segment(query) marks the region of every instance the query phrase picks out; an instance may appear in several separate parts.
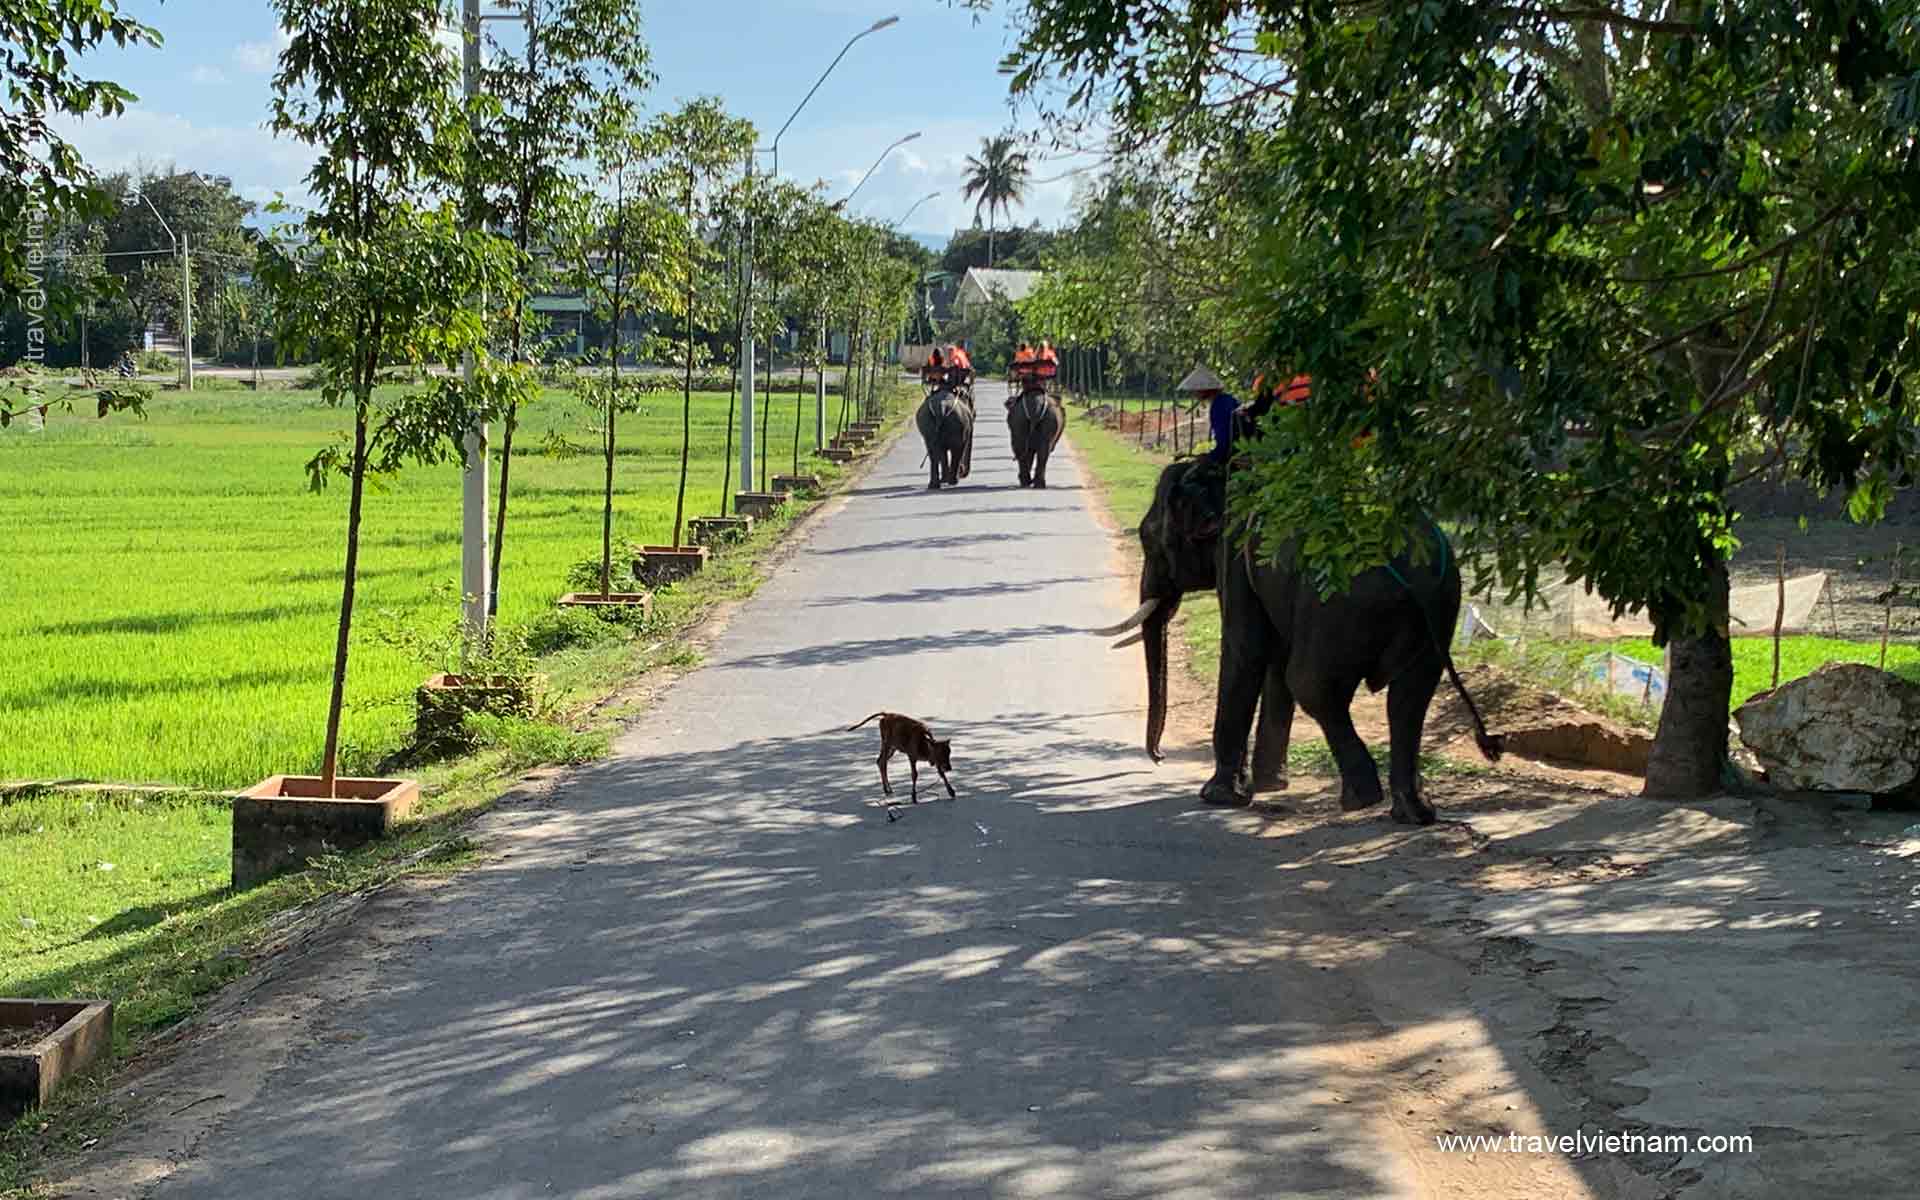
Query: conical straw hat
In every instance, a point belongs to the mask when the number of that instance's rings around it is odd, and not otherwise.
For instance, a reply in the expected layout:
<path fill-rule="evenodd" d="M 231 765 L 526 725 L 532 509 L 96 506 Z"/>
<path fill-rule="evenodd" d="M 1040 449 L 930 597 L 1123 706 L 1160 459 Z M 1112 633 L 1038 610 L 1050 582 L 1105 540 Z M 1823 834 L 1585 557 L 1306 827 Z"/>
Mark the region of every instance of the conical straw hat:
<path fill-rule="evenodd" d="M 1195 368 L 1178 386 L 1177 390 L 1185 392 L 1196 392 L 1208 390 L 1224 390 L 1224 382 L 1213 372 L 1204 366 Z"/>

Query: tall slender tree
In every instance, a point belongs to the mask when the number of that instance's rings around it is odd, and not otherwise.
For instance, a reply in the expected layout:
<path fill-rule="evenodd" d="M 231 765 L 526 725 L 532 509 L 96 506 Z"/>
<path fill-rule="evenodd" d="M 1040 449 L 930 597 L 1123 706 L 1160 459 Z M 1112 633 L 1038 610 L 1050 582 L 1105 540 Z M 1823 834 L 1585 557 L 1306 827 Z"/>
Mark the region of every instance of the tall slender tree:
<path fill-rule="evenodd" d="M 308 464 L 310 484 L 317 492 L 335 475 L 347 476 L 350 491 L 342 591 L 322 771 L 325 792 L 335 790 L 366 477 L 394 471 L 407 461 L 440 461 L 461 456 L 460 435 L 489 404 L 485 317 L 470 302 L 481 291 L 508 297 L 516 282 L 512 248 L 497 237 L 465 230 L 452 201 L 467 133 L 459 110 L 456 64 L 434 37 L 442 7 L 436 0 L 274 0 L 289 43 L 280 55 L 270 125 L 319 151 L 306 181 L 315 203 L 298 227 L 283 227 L 278 241 L 264 253 L 260 271 L 273 294 L 280 343 L 314 356 L 328 403 L 353 406 L 351 442 L 322 449 Z M 375 386 L 383 369 L 455 363 L 469 350 L 483 359 L 475 389 L 453 376 L 434 376 L 424 392 L 376 406 Z"/>
<path fill-rule="evenodd" d="M 505 231 L 520 252 L 525 274 L 516 299 L 506 307 L 507 339 L 516 386 L 504 407 L 490 569 L 490 594 L 497 604 L 511 488 L 512 451 L 521 404 L 536 391 L 528 368 L 529 300 L 553 274 L 547 242 L 569 200 L 587 187 L 583 174 L 600 131 L 632 122 L 641 96 L 652 81 L 638 0 L 519 0 L 524 19 L 518 41 L 505 41 L 492 33 L 483 60 L 480 95 L 471 114 L 476 129 L 470 163 L 468 203 L 476 220 Z"/>
<path fill-rule="evenodd" d="M 715 192 L 718 178 L 752 148 L 756 131 L 750 122 L 728 116 L 717 98 L 699 98 L 656 120 L 654 129 L 661 160 L 654 176 L 656 199 L 679 209 L 678 245 L 672 251 L 680 260 L 680 282 L 668 313 L 681 321 L 683 377 L 682 446 L 671 546 L 681 545 L 690 454 L 693 375 L 703 345 L 699 333 L 722 318 L 724 289 L 711 287 L 714 250 L 709 241 L 717 198 Z"/>

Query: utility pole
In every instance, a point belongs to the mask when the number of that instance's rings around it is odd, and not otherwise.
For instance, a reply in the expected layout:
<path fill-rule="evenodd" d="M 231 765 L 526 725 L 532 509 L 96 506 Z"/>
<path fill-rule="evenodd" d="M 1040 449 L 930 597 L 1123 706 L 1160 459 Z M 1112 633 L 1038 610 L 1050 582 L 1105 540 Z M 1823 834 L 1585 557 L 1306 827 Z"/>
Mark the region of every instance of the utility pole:
<path fill-rule="evenodd" d="M 487 422 L 477 420 L 463 438 L 466 463 L 463 479 L 462 514 L 462 575 L 463 623 L 471 646 L 484 643 L 493 610 L 490 575 L 488 482 L 490 466 Z M 480 0 L 463 0 L 463 92 L 470 105 L 480 92 L 481 50 Z M 462 378 L 470 387 L 476 366 L 472 350 L 463 353 Z"/>
<path fill-rule="evenodd" d="M 190 393 L 194 387 L 193 344 L 193 304 L 190 262 L 189 234 L 183 230 L 180 236 L 180 245 L 182 266 L 184 387 Z"/>
<path fill-rule="evenodd" d="M 744 298 L 740 340 L 740 385 L 741 405 L 740 474 L 743 490 L 752 491 L 757 477 L 754 455 L 754 411 L 755 355 L 753 341 L 753 229 L 752 210 L 753 203 L 754 151 L 750 147 L 746 157 L 747 217 L 742 226 L 741 286 Z"/>

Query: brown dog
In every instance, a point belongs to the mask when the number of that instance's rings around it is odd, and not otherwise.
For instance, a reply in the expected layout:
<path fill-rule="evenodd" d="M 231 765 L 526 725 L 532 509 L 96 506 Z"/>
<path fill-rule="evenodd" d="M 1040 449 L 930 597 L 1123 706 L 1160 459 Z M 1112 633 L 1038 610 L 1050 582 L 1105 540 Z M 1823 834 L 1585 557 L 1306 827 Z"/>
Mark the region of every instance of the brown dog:
<path fill-rule="evenodd" d="M 947 775 L 951 767 L 950 750 L 952 742 L 934 739 L 929 728 L 918 719 L 885 711 L 876 713 L 846 730 L 851 732 L 878 718 L 880 722 L 881 746 L 877 761 L 885 795 L 894 794 L 888 776 L 888 761 L 897 751 L 908 757 L 912 776 L 911 787 L 912 802 L 917 803 L 917 767 L 919 761 L 928 761 L 937 771 L 951 798 L 958 798 Z"/>

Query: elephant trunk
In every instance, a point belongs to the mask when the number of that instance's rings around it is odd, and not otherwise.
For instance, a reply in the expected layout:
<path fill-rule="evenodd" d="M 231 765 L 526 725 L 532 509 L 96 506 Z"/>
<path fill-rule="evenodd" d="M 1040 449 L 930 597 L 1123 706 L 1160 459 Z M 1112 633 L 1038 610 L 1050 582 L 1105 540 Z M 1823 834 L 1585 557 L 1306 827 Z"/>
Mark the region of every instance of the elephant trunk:
<path fill-rule="evenodd" d="M 1145 650 L 1149 698 L 1145 747 L 1154 762 L 1162 762 L 1160 743 L 1165 730 L 1168 702 L 1168 633 L 1172 618 L 1179 608 L 1180 596 L 1176 593 L 1169 599 L 1163 599 L 1149 617 L 1142 629 L 1142 639 Z"/>

